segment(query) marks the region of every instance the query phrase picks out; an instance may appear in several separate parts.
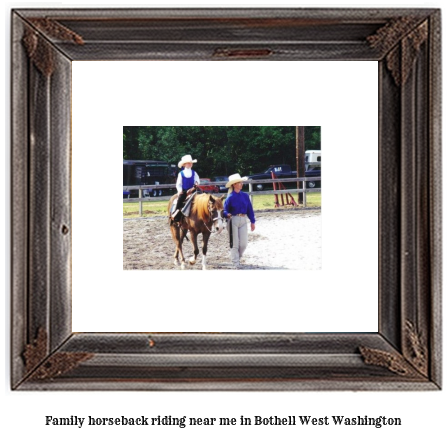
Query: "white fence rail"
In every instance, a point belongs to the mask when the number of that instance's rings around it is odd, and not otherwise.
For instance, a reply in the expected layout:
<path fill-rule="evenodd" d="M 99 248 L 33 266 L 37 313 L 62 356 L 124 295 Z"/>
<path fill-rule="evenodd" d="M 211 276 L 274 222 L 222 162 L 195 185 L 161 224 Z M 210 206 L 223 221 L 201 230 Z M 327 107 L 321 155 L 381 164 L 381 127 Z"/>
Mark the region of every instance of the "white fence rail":
<path fill-rule="evenodd" d="M 277 195 L 303 193 L 303 206 L 307 207 L 306 195 L 307 193 L 316 192 L 320 192 L 322 188 L 312 188 L 306 187 L 307 182 L 321 181 L 321 177 L 306 177 L 302 178 L 281 178 L 257 180 L 247 180 L 245 183 L 249 185 L 249 190 L 247 193 L 250 197 L 253 204 L 253 196 L 270 194 L 272 195 L 279 194 Z M 139 215 L 143 216 L 143 202 L 167 201 L 171 198 L 172 194 L 168 196 L 157 196 L 161 191 L 168 189 L 175 189 L 175 184 L 159 184 L 155 185 L 123 186 L 123 192 L 138 190 L 140 195 L 136 198 L 123 198 L 123 203 L 139 203 Z M 253 186 L 270 184 L 269 185 L 287 182 L 297 182 L 297 187 L 299 184 L 302 188 L 290 188 L 279 190 L 253 190 Z M 225 186 L 226 182 L 213 182 L 200 184 L 200 186 Z M 143 195 L 144 191 L 150 191 L 149 194 L 156 191 L 157 195 L 152 197 Z"/>

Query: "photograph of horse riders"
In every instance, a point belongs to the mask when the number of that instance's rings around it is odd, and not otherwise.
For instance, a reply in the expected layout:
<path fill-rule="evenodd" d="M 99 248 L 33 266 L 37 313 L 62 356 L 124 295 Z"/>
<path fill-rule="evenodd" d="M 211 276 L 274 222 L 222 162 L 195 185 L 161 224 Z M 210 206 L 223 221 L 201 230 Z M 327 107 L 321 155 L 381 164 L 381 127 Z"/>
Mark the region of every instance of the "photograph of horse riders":
<path fill-rule="evenodd" d="M 225 269 L 232 270 L 321 270 L 321 127 L 302 127 L 268 126 L 252 127 L 230 126 L 125 126 L 123 132 L 123 270 Z"/>

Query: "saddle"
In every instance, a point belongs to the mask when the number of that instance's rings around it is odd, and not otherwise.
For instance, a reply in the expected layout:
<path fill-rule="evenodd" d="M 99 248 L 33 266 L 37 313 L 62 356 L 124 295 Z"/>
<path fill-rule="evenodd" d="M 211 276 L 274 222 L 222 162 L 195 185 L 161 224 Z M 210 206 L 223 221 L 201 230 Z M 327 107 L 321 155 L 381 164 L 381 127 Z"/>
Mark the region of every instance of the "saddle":
<path fill-rule="evenodd" d="M 193 192 L 192 194 L 188 195 L 186 199 L 183 207 L 181 210 L 181 212 L 184 217 L 188 217 L 189 216 L 192 202 L 197 192 Z M 178 198 L 177 198 L 173 201 L 170 212 L 171 216 L 171 217 L 176 213 L 177 209 L 177 204 Z"/>
<path fill-rule="evenodd" d="M 186 198 L 185 203 L 181 211 L 184 216 L 187 217 L 188 217 L 190 213 L 191 207 L 192 202 L 197 192 L 195 191 Z"/>

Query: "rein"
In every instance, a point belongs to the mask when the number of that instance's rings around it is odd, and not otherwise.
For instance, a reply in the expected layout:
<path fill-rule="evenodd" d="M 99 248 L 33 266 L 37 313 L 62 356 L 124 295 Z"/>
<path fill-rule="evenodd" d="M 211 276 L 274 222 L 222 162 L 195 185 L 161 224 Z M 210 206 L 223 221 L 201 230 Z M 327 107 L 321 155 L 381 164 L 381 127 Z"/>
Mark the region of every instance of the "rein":
<path fill-rule="evenodd" d="M 211 206 L 211 204 L 209 201 L 208 206 L 208 211 L 210 216 L 211 217 L 209 218 L 213 220 L 209 222 L 214 222 L 220 218 L 220 213 L 218 209 L 217 211 L 218 215 L 216 218 L 212 219 Z M 203 223 L 208 231 L 211 233 L 216 233 L 216 231 L 209 228 L 205 222 L 203 222 Z"/>

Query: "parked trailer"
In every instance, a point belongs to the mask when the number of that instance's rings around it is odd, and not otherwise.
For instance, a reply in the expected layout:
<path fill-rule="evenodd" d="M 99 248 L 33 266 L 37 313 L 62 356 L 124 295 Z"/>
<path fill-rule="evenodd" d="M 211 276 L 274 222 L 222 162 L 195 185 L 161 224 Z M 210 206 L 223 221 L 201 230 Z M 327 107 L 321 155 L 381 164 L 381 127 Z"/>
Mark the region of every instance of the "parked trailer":
<path fill-rule="evenodd" d="M 310 177 L 321 177 L 321 150 L 309 150 L 305 152 L 305 176 Z M 320 186 L 321 188 L 321 181 L 309 181 L 306 187 L 313 188 Z"/>
<path fill-rule="evenodd" d="M 175 184 L 176 180 L 176 166 L 164 161 L 150 160 L 123 160 L 123 197 L 139 197 L 138 190 L 127 190 L 126 186 L 169 184 Z M 154 189 L 143 189 L 143 197 L 156 196 L 162 196 L 168 194 L 169 189 Z"/>
<path fill-rule="evenodd" d="M 321 150 L 307 150 L 309 151 L 305 151 L 305 170 L 320 169 L 321 171 Z"/>

